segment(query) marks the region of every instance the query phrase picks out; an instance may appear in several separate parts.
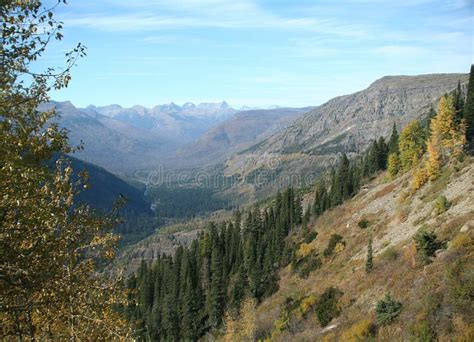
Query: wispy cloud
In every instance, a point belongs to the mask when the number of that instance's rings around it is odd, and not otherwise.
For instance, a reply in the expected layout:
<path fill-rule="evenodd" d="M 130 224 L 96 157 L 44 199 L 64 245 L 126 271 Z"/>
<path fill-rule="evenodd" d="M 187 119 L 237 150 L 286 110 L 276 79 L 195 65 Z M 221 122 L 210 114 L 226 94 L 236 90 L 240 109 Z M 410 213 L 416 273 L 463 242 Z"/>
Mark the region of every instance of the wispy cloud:
<path fill-rule="evenodd" d="M 221 0 L 206 0 L 162 1 L 158 2 L 146 1 L 125 2 L 121 1 L 114 2 L 115 6 L 119 5 L 128 10 L 112 13 L 105 9 L 101 11 L 96 9 L 95 12 L 88 12 L 86 8 L 82 13 L 69 13 L 65 18 L 69 26 L 76 26 L 112 32 L 149 31 L 156 31 L 168 29 L 211 28 L 234 29 L 266 29 L 301 30 L 331 35 L 354 37 L 366 36 L 367 32 L 364 27 L 349 25 L 331 18 L 317 18 L 313 16 L 298 16 L 288 17 L 275 14 L 259 6 L 253 1 L 243 0 L 238 2 Z"/>
<path fill-rule="evenodd" d="M 383 55 L 387 57 L 405 57 L 407 56 L 416 57 L 424 53 L 425 53 L 425 49 L 417 46 L 399 45 L 385 45 L 374 49 L 375 52 Z"/>

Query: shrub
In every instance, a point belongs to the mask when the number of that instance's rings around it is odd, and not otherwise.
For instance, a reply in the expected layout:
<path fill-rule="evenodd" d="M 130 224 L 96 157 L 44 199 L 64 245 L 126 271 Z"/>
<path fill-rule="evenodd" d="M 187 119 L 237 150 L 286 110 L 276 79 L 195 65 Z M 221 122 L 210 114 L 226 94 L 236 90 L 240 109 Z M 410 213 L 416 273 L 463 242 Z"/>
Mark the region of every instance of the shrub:
<path fill-rule="evenodd" d="M 473 245 L 472 237 L 469 234 L 465 233 L 459 233 L 451 240 L 450 247 L 452 249 L 463 249 L 469 247 Z"/>
<path fill-rule="evenodd" d="M 375 335 L 375 325 L 370 320 L 366 319 L 358 322 L 351 326 L 351 328 L 342 333 L 341 337 L 341 341 L 353 342 L 364 341 L 368 340 Z"/>
<path fill-rule="evenodd" d="M 299 276 L 303 278 L 307 278 L 310 273 L 320 268 L 322 264 L 321 260 L 317 253 L 313 253 L 297 259 L 292 260 L 292 268 Z"/>
<path fill-rule="evenodd" d="M 319 321 L 322 327 L 327 326 L 331 321 L 333 319 L 339 316 L 341 311 L 339 307 L 338 302 L 340 298 L 343 294 L 340 290 L 334 287 L 328 287 L 325 291 L 317 301 L 316 304 L 316 314 Z"/>
<path fill-rule="evenodd" d="M 435 233 L 422 228 L 415 234 L 414 239 L 416 247 L 417 254 L 420 261 L 425 265 L 431 263 L 431 259 L 435 254 L 436 250 L 442 247 L 442 243 L 439 242 Z"/>
<path fill-rule="evenodd" d="M 315 295 L 312 294 L 308 296 L 303 298 L 299 306 L 300 315 L 304 317 L 307 313 L 316 303 L 317 299 Z"/>
<path fill-rule="evenodd" d="M 299 248 L 297 252 L 297 255 L 303 257 L 307 256 L 308 255 L 313 251 L 313 247 L 310 244 L 306 243 L 302 243 Z"/>
<path fill-rule="evenodd" d="M 304 237 L 304 243 L 309 243 L 313 241 L 317 236 L 317 232 L 312 230 L 312 231 L 307 232 Z"/>
<path fill-rule="evenodd" d="M 331 235 L 331 236 L 327 246 L 323 253 L 325 257 L 328 257 L 332 255 L 334 251 L 336 246 L 339 243 L 343 243 L 344 245 L 343 238 L 343 237 L 337 234 L 336 234 Z"/>
<path fill-rule="evenodd" d="M 395 318 L 399 316 L 402 308 L 402 303 L 396 301 L 391 298 L 390 294 L 387 293 L 383 299 L 378 301 L 376 305 L 376 310 L 377 320 L 379 324 L 384 325 L 390 324 Z"/>
<path fill-rule="evenodd" d="M 370 223 L 367 219 L 363 218 L 365 219 L 361 219 L 358 223 L 359 228 L 364 229 L 368 228 L 370 224 Z"/>
<path fill-rule="evenodd" d="M 448 286 L 448 292 L 450 301 L 458 311 L 471 316 L 474 314 L 474 265 L 468 258 L 462 258 L 457 260 L 447 268 L 446 275 Z"/>
<path fill-rule="evenodd" d="M 447 199 L 446 196 L 442 195 L 443 196 L 439 196 L 435 201 L 433 206 L 435 215 L 439 215 L 447 211 L 449 208 L 451 204 L 450 203 Z"/>
<path fill-rule="evenodd" d="M 389 247 L 381 254 L 381 258 L 386 261 L 395 261 L 399 256 L 399 252 L 393 247 Z"/>
<path fill-rule="evenodd" d="M 425 320 L 421 320 L 423 321 L 418 321 L 411 325 L 410 330 L 409 328 L 412 342 L 413 341 L 420 342 L 433 342 L 437 341 L 437 337 L 435 329 Z"/>

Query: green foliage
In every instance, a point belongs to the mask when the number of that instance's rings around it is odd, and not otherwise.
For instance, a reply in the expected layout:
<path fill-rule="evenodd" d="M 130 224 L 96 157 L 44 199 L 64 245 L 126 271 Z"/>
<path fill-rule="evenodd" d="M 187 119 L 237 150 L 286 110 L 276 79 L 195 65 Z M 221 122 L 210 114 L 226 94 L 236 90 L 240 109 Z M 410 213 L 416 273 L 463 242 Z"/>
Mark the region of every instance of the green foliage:
<path fill-rule="evenodd" d="M 323 253 L 323 254 L 325 257 L 329 257 L 332 255 L 333 255 L 335 248 L 338 243 L 344 243 L 343 241 L 343 237 L 337 234 L 332 234 L 329 241 L 327 246 Z"/>
<path fill-rule="evenodd" d="M 435 254 L 436 250 L 442 247 L 442 243 L 437 240 L 437 236 L 434 232 L 426 230 L 427 229 L 422 228 L 415 234 L 414 238 L 417 254 L 420 261 L 425 265 L 431 263 L 431 259 Z"/>
<path fill-rule="evenodd" d="M 388 145 L 388 154 L 394 154 L 398 155 L 399 151 L 399 137 L 397 129 L 395 122 L 393 125 L 392 132 Z"/>
<path fill-rule="evenodd" d="M 364 218 L 365 219 L 361 219 L 358 223 L 359 228 L 364 229 L 368 228 L 370 225 L 370 221 Z"/>
<path fill-rule="evenodd" d="M 313 241 L 317 236 L 317 232 L 313 230 L 311 230 L 305 234 L 303 242 L 305 243 L 309 243 Z"/>
<path fill-rule="evenodd" d="M 77 60 L 86 53 L 81 44 L 67 54 L 65 63 L 57 68 L 45 66 L 41 57 L 47 52 L 49 44 L 62 38 L 63 24 L 55 19 L 54 10 L 66 1 L 8 1 L 0 2 L 2 22 L 0 89 L 0 213 L 0 293 L 1 339 L 11 341 L 99 340 L 128 339 L 129 328 L 115 310 L 126 300 L 125 295 L 115 283 L 99 274 L 98 266 L 113 258 L 117 237 L 110 232 L 117 221 L 111 217 L 104 217 L 90 207 L 75 202 L 81 190 L 87 187 L 85 173 L 74 173 L 74 164 L 64 156 L 78 150 L 69 145 L 68 132 L 57 124 L 57 116 L 54 110 L 38 112 L 38 107 L 49 100 L 49 90 L 66 88 L 71 78 L 70 72 Z"/>
<path fill-rule="evenodd" d="M 224 200 L 217 197 L 212 188 L 204 187 L 190 187 L 168 186 L 162 186 L 149 188 L 147 192 L 147 197 L 154 203 L 155 213 L 156 216 L 166 218 L 191 218 L 200 215 L 229 207 L 229 203 Z"/>
<path fill-rule="evenodd" d="M 326 289 L 324 293 L 319 297 L 315 305 L 316 309 L 315 310 L 318 320 L 323 327 L 327 326 L 332 320 L 340 315 L 341 310 L 338 304 L 340 298 L 343 294 L 340 290 L 334 287 L 331 287 Z"/>
<path fill-rule="evenodd" d="M 291 263 L 293 271 L 297 273 L 301 278 L 307 278 L 310 273 L 320 268 L 322 264 L 320 257 L 315 253 L 314 253 L 298 258 L 294 258 Z"/>
<path fill-rule="evenodd" d="M 443 196 L 439 196 L 435 201 L 433 205 L 435 215 L 439 215 L 447 211 L 451 205 L 446 196 L 442 195 Z"/>
<path fill-rule="evenodd" d="M 244 213 L 237 211 L 232 219 L 217 226 L 210 223 L 208 229 L 203 233 L 189 247 L 179 247 L 173 256 L 159 256 L 153 265 L 143 264 L 136 274 L 136 292 L 134 300 L 138 304 L 127 308 L 128 316 L 135 324 L 145 328 L 135 336 L 139 339 L 146 339 L 145 331 L 156 340 L 196 340 L 212 329 L 220 329 L 225 311 L 238 311 L 242 301 L 246 296 L 259 300 L 270 295 L 278 289 L 278 268 L 285 263 L 286 254 L 285 238 L 297 226 L 301 224 L 300 201 L 291 188 L 276 196 L 275 201 L 267 208 L 255 207 Z M 304 267 L 316 267 L 314 263 Z M 306 268 L 302 272 L 310 272 Z"/>
<path fill-rule="evenodd" d="M 397 318 L 401 312 L 402 308 L 402 303 L 396 301 L 391 298 L 390 294 L 386 293 L 384 298 L 378 301 L 376 305 L 376 314 L 378 323 L 382 325 L 387 325 Z"/>

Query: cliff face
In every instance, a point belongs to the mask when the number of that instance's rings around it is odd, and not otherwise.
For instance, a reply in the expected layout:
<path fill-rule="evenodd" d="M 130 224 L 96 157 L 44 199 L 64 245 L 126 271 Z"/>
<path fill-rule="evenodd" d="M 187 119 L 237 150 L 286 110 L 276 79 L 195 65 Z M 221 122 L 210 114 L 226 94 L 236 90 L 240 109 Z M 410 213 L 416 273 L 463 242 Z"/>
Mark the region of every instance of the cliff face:
<path fill-rule="evenodd" d="M 288 128 L 276 133 L 260 143 L 229 159 L 226 164 L 226 174 L 233 174 L 243 169 L 247 173 L 266 168 L 270 165 L 278 165 L 278 173 L 286 172 L 306 174 L 311 170 L 316 170 L 326 166 L 334 161 L 340 152 L 355 153 L 364 150 L 371 140 L 383 136 L 388 136 L 394 122 L 399 127 L 414 119 L 422 117 L 428 113 L 432 105 L 439 97 L 455 88 L 458 82 L 465 83 L 469 76 L 465 74 L 435 74 L 416 76 L 386 76 L 376 81 L 366 89 L 349 95 L 337 97 L 320 106 L 315 108 L 296 120 Z"/>

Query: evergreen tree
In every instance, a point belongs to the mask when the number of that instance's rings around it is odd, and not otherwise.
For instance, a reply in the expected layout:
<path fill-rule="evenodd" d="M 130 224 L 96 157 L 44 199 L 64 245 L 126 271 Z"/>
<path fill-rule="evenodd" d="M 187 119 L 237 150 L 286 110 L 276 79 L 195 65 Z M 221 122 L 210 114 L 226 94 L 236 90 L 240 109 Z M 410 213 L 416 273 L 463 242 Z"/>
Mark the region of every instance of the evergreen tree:
<path fill-rule="evenodd" d="M 396 125 L 394 122 L 393 125 L 392 131 L 388 145 L 388 153 L 391 154 L 393 153 L 398 154 L 399 152 L 399 137 Z"/>
<path fill-rule="evenodd" d="M 471 153 L 474 152 L 474 65 L 471 65 L 467 94 L 463 112 L 464 116 L 464 119 L 466 127 L 466 141 L 468 149 Z"/>
<path fill-rule="evenodd" d="M 454 120 L 455 125 L 457 125 L 461 124 L 461 122 L 464 116 L 463 109 L 464 111 L 464 98 L 462 93 L 461 84 L 458 80 L 458 84 L 456 89 L 454 93 L 454 105 L 455 109 Z"/>
<path fill-rule="evenodd" d="M 222 256 L 220 250 L 215 245 L 212 251 L 211 264 L 211 284 L 209 296 L 210 298 L 209 317 L 210 325 L 214 327 L 219 326 L 222 320 L 224 312 L 224 306 L 225 294 L 223 286 L 222 265 Z"/>
<path fill-rule="evenodd" d="M 370 273 L 372 271 L 373 267 L 373 258 L 372 241 L 372 237 L 370 237 L 369 240 L 367 252 L 367 256 L 365 268 L 366 273 Z"/>

